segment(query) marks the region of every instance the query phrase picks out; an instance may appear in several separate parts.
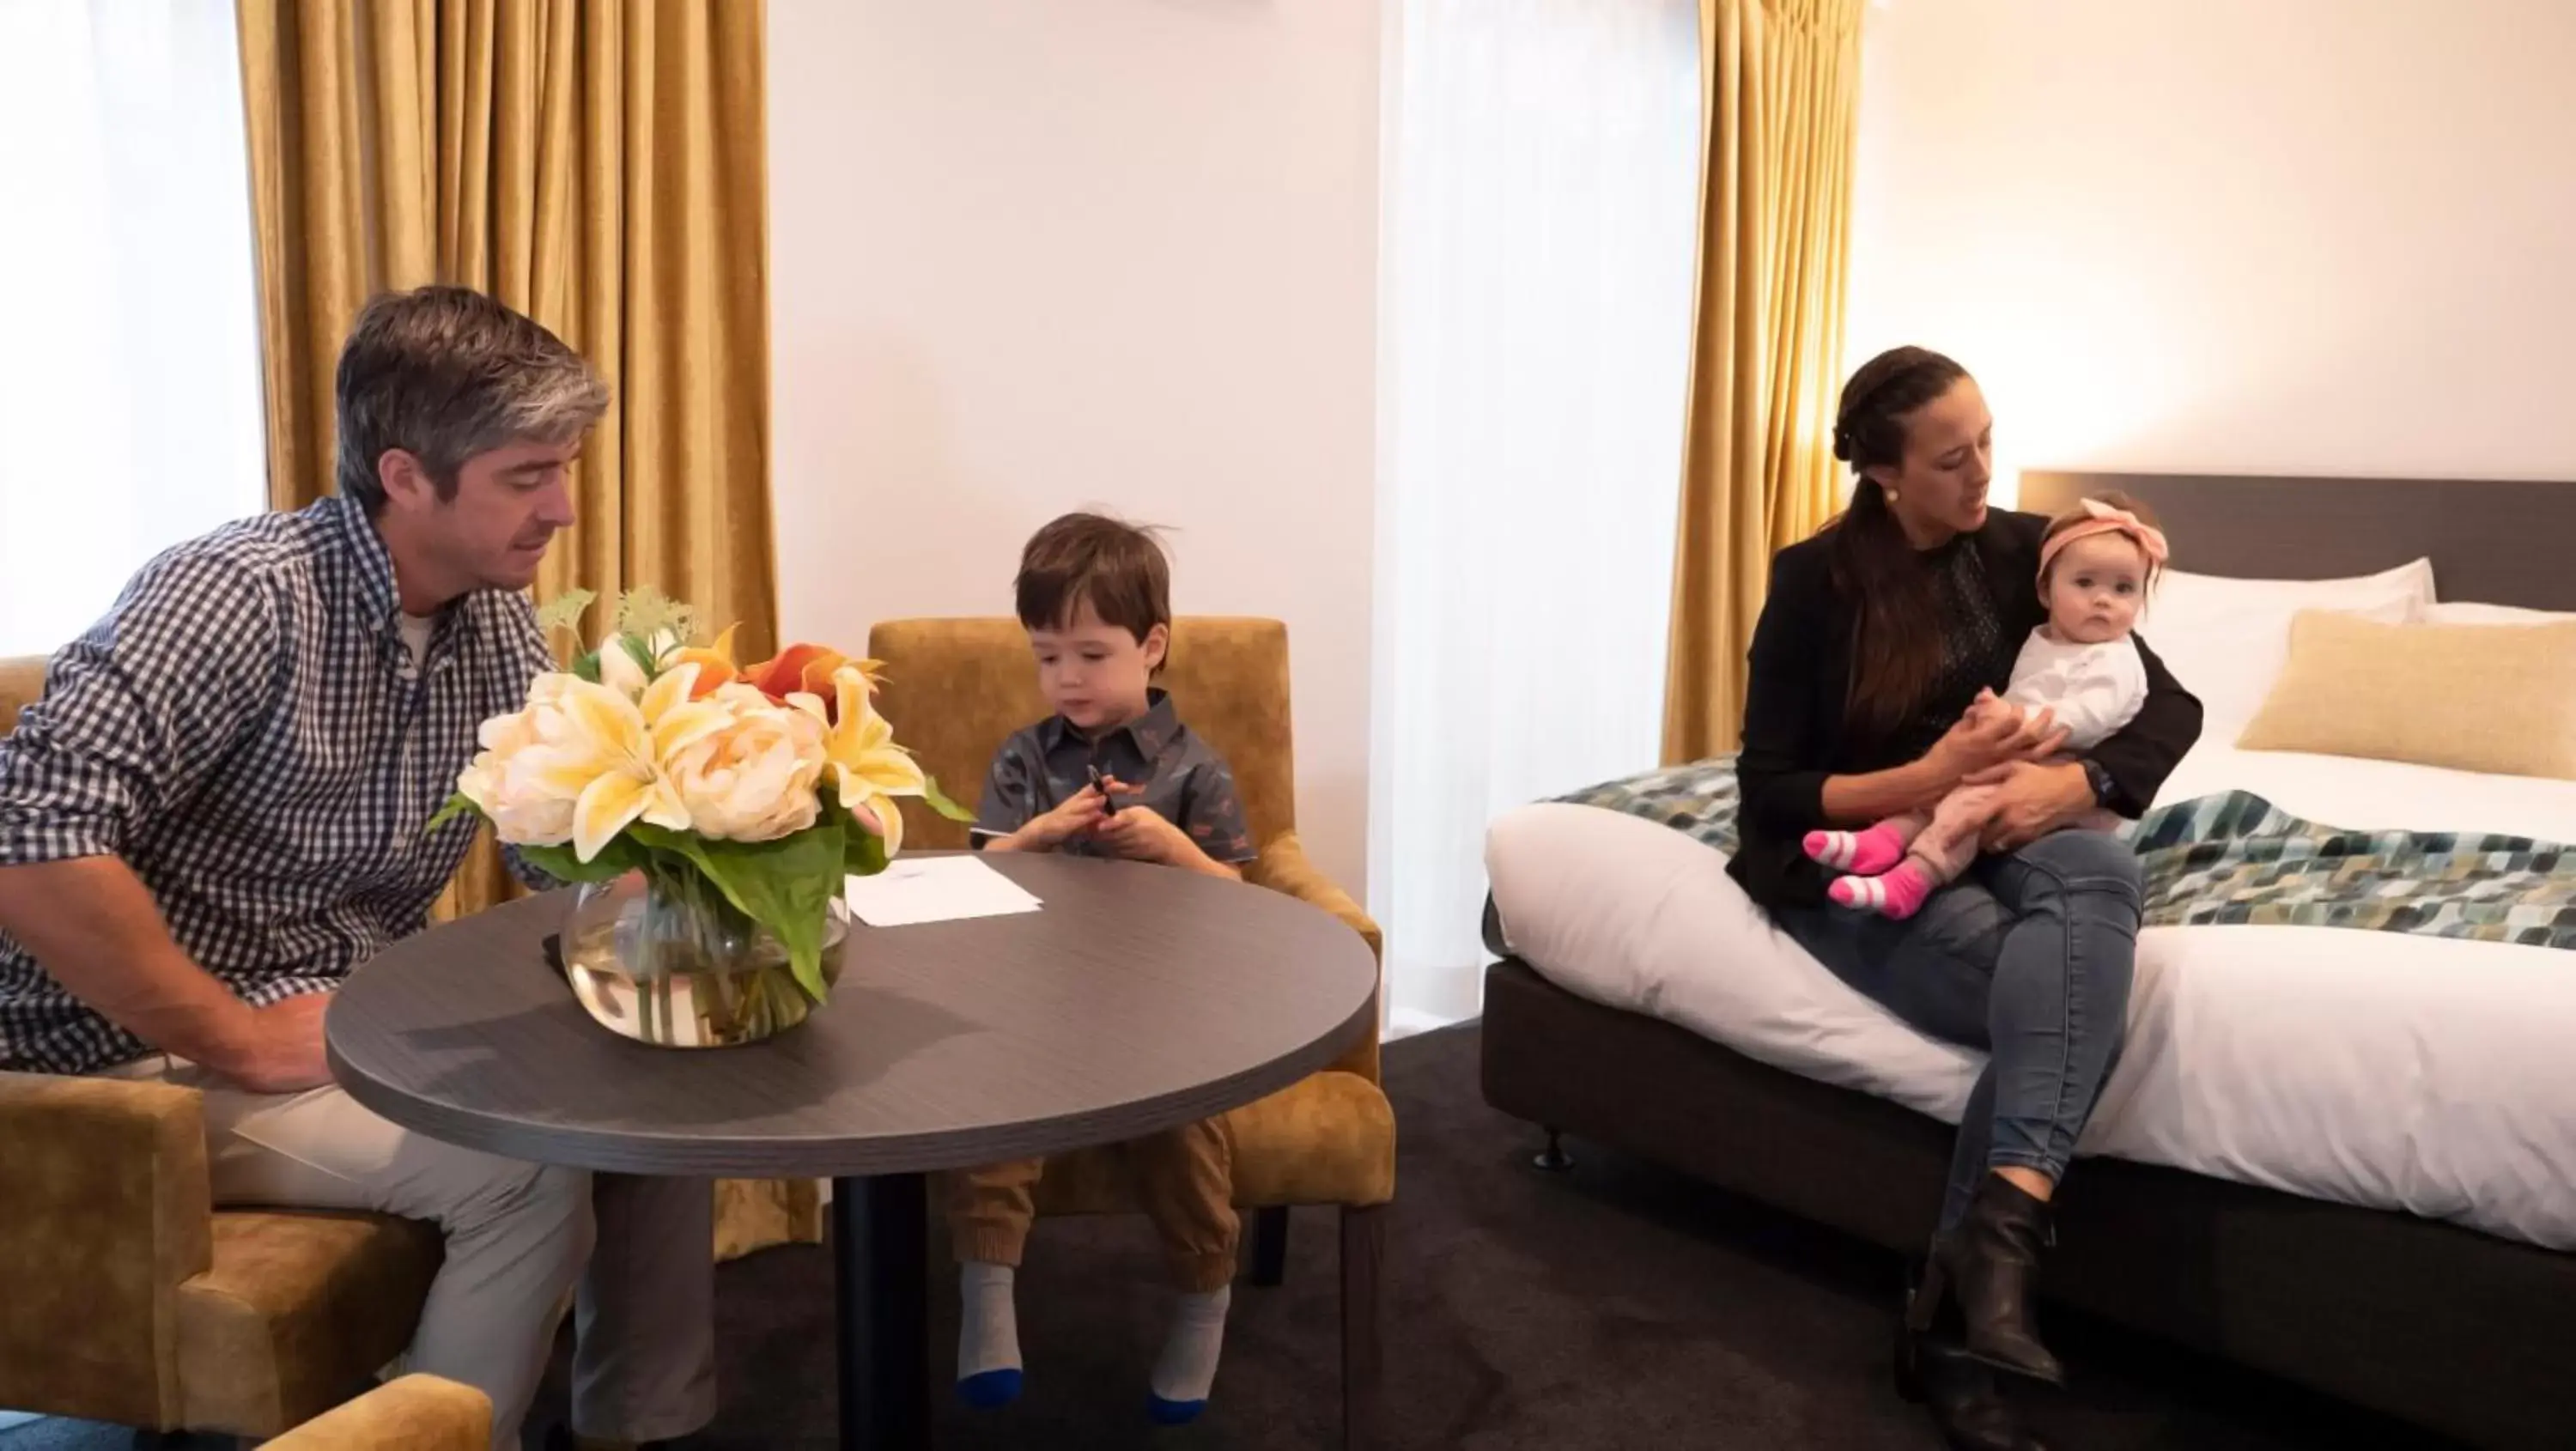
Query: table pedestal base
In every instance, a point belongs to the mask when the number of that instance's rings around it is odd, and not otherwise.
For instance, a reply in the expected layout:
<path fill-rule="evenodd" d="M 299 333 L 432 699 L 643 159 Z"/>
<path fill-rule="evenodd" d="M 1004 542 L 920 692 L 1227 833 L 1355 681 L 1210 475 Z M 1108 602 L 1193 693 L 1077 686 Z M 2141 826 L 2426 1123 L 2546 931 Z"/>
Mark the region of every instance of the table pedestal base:
<path fill-rule="evenodd" d="M 921 1451 L 929 1445 L 929 1370 L 927 1358 L 928 1223 L 925 1176 L 910 1173 L 833 1180 L 831 1231 L 836 1279 L 840 1445 L 846 1451 Z"/>

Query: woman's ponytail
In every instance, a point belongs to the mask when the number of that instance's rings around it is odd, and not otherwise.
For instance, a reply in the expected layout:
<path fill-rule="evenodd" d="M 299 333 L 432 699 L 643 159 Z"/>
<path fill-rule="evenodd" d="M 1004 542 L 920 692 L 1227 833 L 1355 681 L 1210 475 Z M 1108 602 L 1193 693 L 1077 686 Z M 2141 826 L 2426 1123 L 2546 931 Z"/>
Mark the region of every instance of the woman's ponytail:
<path fill-rule="evenodd" d="M 1969 375 L 1957 362 L 1928 349 L 1902 346 L 1874 357 L 1854 373 L 1843 390 L 1833 437 L 1835 458 L 1851 465 L 1856 479 L 1847 509 L 1827 525 L 1830 570 L 1836 590 L 1856 607 L 1857 633 L 1845 703 L 1846 725 L 1865 740 L 1884 741 L 1898 734 L 1924 707 L 1943 670 L 1943 645 L 1935 580 L 1913 549 L 1880 484 L 1866 471 L 1903 464 L 1908 417 Z"/>

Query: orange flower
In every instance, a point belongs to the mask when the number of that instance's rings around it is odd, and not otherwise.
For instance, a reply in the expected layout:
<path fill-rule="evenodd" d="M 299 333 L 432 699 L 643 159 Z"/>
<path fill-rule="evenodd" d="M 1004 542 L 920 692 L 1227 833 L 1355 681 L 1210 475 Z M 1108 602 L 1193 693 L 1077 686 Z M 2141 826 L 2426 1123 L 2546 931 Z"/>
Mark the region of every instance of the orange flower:
<path fill-rule="evenodd" d="M 696 664 L 700 668 L 692 694 L 693 699 L 708 695 L 721 686 L 738 678 L 741 673 L 734 662 L 733 651 L 738 624 L 726 628 L 711 646 L 683 648 L 674 652 L 664 664 L 664 669 L 674 669 L 685 664 Z"/>
<path fill-rule="evenodd" d="M 838 723 L 838 694 L 834 687 L 835 675 L 845 667 L 857 669 L 873 690 L 882 662 L 853 659 L 828 647 L 802 642 L 788 647 L 770 659 L 744 668 L 740 677 L 776 702 L 784 704 L 790 695 L 801 693 L 816 697 L 825 704 L 827 721 Z"/>
<path fill-rule="evenodd" d="M 806 684 L 809 666 L 825 666 L 825 662 L 836 662 L 841 658 L 837 652 L 823 646 L 802 643 L 789 646 L 770 659 L 750 666 L 744 672 L 746 680 L 777 701 L 783 702 L 786 695 L 799 692 L 821 694 Z M 821 669 L 820 680 L 829 681 L 830 672 L 828 667 Z"/>

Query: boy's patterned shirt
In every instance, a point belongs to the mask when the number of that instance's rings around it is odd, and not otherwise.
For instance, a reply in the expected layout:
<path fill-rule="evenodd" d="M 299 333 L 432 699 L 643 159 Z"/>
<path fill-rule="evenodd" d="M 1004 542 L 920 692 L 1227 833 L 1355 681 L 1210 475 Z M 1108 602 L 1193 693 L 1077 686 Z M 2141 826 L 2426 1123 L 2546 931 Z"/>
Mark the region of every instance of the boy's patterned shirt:
<path fill-rule="evenodd" d="M 1224 758 L 1179 720 L 1167 692 L 1155 688 L 1146 714 L 1092 741 L 1058 716 L 1021 730 L 1006 741 L 992 764 L 974 827 L 978 837 L 1005 836 L 1076 795 L 1088 785 L 1090 767 L 1136 791 L 1117 797 L 1119 810 L 1142 804 L 1182 829 L 1210 859 L 1239 866 L 1257 856 L 1231 770 Z M 1101 855 L 1094 843 L 1076 840 L 1060 848 L 1068 854 Z"/>

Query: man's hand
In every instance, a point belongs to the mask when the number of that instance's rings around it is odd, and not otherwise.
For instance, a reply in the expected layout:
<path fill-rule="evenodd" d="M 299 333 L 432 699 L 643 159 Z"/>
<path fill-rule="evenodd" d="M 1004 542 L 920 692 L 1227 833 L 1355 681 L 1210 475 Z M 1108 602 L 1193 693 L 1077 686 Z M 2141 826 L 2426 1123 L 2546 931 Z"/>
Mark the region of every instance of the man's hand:
<path fill-rule="evenodd" d="M 246 1026 L 218 1060 L 202 1065 L 234 1080 L 256 1093 L 290 1093 L 328 1085 L 333 1081 L 324 1050 L 324 1020 L 333 994 L 315 991 L 248 1011 Z"/>
<path fill-rule="evenodd" d="M 190 958 L 173 939 L 155 901 L 124 861 L 112 856 L 95 856 L 0 868 L 0 925 L 81 1002 L 159 1051 L 194 1062 L 221 1075 L 282 1090 L 329 1082 L 320 1047 L 322 996 L 255 1010 Z"/>
<path fill-rule="evenodd" d="M 2081 817 L 2096 804 L 2090 784 L 2080 762 L 2046 763 L 2014 761 L 1971 774 L 1964 784 L 1996 787 L 1996 793 L 1981 841 L 1987 851 L 2011 852 Z"/>

